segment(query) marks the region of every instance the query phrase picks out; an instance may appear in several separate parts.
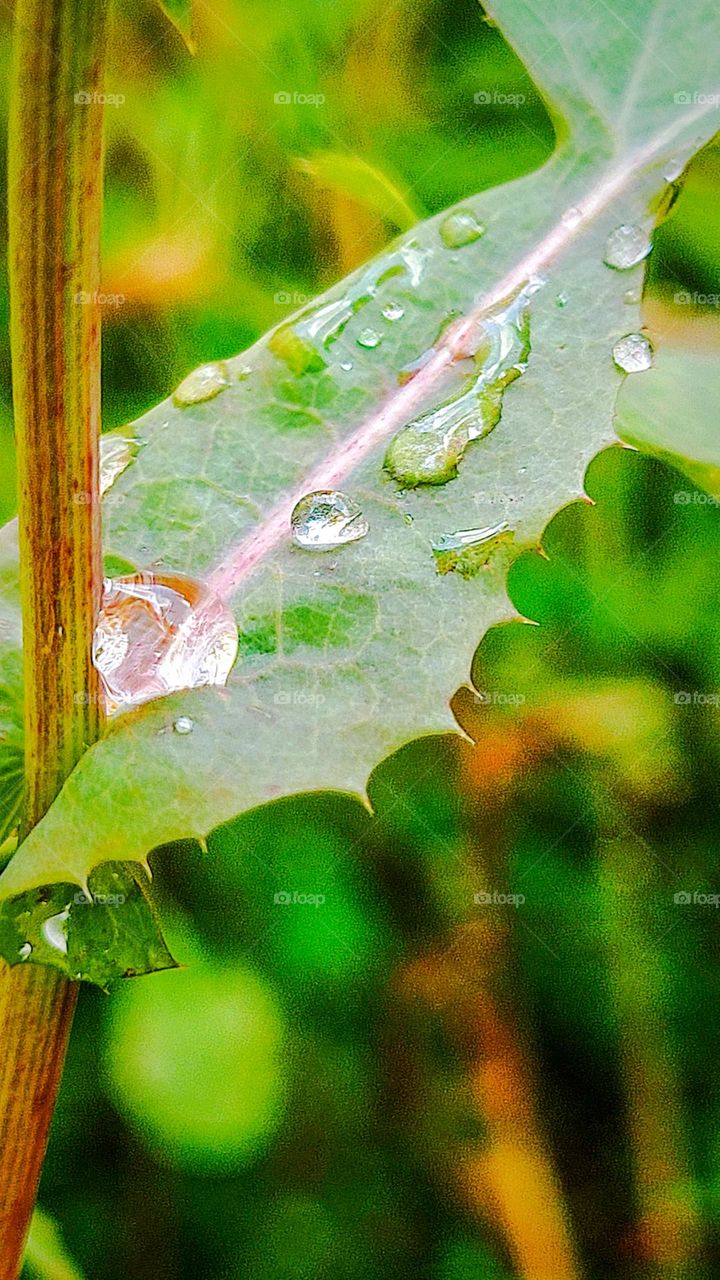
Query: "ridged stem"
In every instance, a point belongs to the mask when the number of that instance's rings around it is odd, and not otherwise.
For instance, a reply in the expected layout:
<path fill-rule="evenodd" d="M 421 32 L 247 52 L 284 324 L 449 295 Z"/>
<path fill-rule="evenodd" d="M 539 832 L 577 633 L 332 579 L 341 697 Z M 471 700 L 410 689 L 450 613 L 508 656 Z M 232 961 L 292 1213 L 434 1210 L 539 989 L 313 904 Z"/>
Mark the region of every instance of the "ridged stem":
<path fill-rule="evenodd" d="M 26 775 L 25 833 L 42 817 L 80 756 L 99 735 L 101 717 L 98 678 L 91 661 L 92 637 L 100 601 L 102 579 L 98 469 L 100 393 L 99 250 L 102 187 L 103 82 L 107 16 L 107 0 L 16 0 L 9 139 L 9 261 L 14 412 L 17 449 L 19 528 L 24 657 Z M 55 971 L 34 966 L 3 968 L 0 980 L 0 1280 L 17 1280 L 76 998 L 76 988 Z"/>

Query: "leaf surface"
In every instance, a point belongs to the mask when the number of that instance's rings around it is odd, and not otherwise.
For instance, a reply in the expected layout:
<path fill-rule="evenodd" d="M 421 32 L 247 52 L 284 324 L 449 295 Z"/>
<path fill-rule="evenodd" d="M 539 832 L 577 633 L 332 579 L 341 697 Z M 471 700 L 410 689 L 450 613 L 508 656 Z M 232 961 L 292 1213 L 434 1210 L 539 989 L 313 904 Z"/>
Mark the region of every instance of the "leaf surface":
<path fill-rule="evenodd" d="M 463 247 L 449 248 L 445 214 L 429 219 L 294 320 L 294 330 L 277 331 L 229 364 L 231 385 L 211 401 L 180 409 L 167 400 L 134 426 L 143 449 L 105 499 L 105 552 L 141 567 L 205 578 L 233 606 L 240 634 L 240 657 L 226 688 L 184 692 L 116 718 L 104 740 L 90 749 L 0 879 L 0 893 L 16 895 L 48 883 L 82 884 L 103 861 L 143 860 L 150 849 L 180 837 L 204 838 L 218 824 L 275 797 L 321 788 L 364 794 L 369 774 L 382 758 L 415 736 L 454 728 L 449 699 L 469 676 L 473 652 L 488 627 L 516 616 L 505 589 L 506 566 L 518 551 L 538 544 L 545 524 L 559 508 L 583 495 L 583 473 L 596 452 L 618 439 L 612 420 L 623 376 L 611 360 L 613 342 L 641 325 L 639 304 L 626 299 L 641 284 L 643 267 L 615 272 L 602 262 L 607 236 L 617 225 L 650 221 L 668 166 L 676 170 L 712 135 L 717 123 L 713 80 L 720 21 L 715 5 L 693 0 L 681 10 L 664 0 L 640 0 L 629 23 L 624 0 L 609 0 L 582 15 L 572 0 L 496 0 L 492 12 L 534 77 L 557 123 L 559 144 L 551 161 L 536 173 L 462 203 L 485 233 Z M 505 301 L 538 275 L 545 280 L 531 301 L 528 370 L 505 389 L 500 422 L 486 438 L 471 443 L 450 482 L 401 492 L 382 466 L 392 434 L 457 392 L 469 340 Z M 337 487 L 358 501 L 371 527 L 368 536 L 333 553 L 315 554 L 290 545 L 290 514 L 300 495 Z M 510 529 L 477 573 L 439 572 L 431 542 L 457 531 L 496 525 L 504 520 Z M 14 534 L 8 527 L 0 545 L 1 678 L 9 681 L 19 658 Z M 679 424 L 666 421 L 664 449 L 685 455 L 689 443 Z M 642 382 L 655 373 L 639 374 L 635 426 L 644 420 Z M 193 719 L 193 732 L 180 736 L 171 728 L 179 714 Z M 361 345 L 368 328 L 380 338 L 375 346 Z M 415 377 L 399 381 L 399 372 L 415 364 Z M 327 341 L 309 337 L 323 321 Z"/>

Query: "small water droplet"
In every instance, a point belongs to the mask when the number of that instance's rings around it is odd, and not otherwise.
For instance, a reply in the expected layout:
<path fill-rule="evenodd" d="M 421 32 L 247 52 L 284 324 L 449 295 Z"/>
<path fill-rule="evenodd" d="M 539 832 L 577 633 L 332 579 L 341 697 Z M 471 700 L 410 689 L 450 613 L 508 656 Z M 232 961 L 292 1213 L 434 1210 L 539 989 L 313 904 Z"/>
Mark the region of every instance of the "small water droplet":
<path fill-rule="evenodd" d="M 390 302 L 383 307 L 382 312 L 383 317 L 390 322 L 396 322 L 403 318 L 405 314 L 405 309 L 398 303 L 394 302 Z"/>
<path fill-rule="evenodd" d="M 577 207 L 571 207 L 564 212 L 561 219 L 564 225 L 570 228 L 573 228 L 579 224 L 583 216 L 582 210 Z"/>
<path fill-rule="evenodd" d="M 653 348 L 648 338 L 639 333 L 632 333 L 625 336 L 616 343 L 613 348 L 613 358 L 618 368 L 627 373 L 634 373 L 651 369 L 653 362 Z"/>
<path fill-rule="evenodd" d="M 103 496 L 136 458 L 141 446 L 135 439 L 113 434 L 102 435 L 100 441 L 100 492 Z"/>
<path fill-rule="evenodd" d="M 652 248 L 652 239 L 647 229 L 640 225 L 622 224 L 610 232 L 605 246 L 604 261 L 606 265 L 616 270 L 627 270 L 637 265 L 648 256 Z"/>
<path fill-rule="evenodd" d="M 157 697 L 187 689 L 210 685 L 224 685 L 237 655 L 238 638 L 235 620 L 225 604 L 201 584 L 180 575 L 156 575 L 146 572 L 106 581 L 102 610 L 93 641 L 93 661 L 101 675 L 108 714 L 128 709 Z"/>
<path fill-rule="evenodd" d="M 440 235 L 447 248 L 456 249 L 466 246 L 478 240 L 485 232 L 486 228 L 475 217 L 471 210 L 461 209 L 449 214 L 440 225 Z"/>
<path fill-rule="evenodd" d="M 358 345 L 366 349 L 374 349 L 381 344 L 382 338 L 380 334 L 375 330 L 371 328 L 364 328 L 358 335 L 356 340 Z"/>
<path fill-rule="evenodd" d="M 213 362 L 201 366 L 194 370 L 183 379 L 174 392 L 173 399 L 176 406 L 183 407 L 207 401 L 215 397 L 230 384 L 230 376 L 227 366 L 222 362 Z"/>
<path fill-rule="evenodd" d="M 18 954 L 21 960 L 27 960 L 33 951 L 32 945 L 28 942 L 25 942 L 20 948 Z"/>
<path fill-rule="evenodd" d="M 403 513 L 403 518 L 406 525 L 411 526 L 414 522 L 414 518 L 410 512 Z"/>
<path fill-rule="evenodd" d="M 368 533 L 369 526 L 358 505 L 346 495 L 338 491 L 327 490 L 314 492 L 305 496 L 296 504 L 291 517 L 292 538 L 296 545 L 307 550 L 325 551 L 334 549 L 341 545 L 361 539 Z"/>
<path fill-rule="evenodd" d="M 352 371 L 353 367 L 353 363 L 350 361 L 344 361 L 346 362 L 341 362 L 340 367 L 343 371 L 347 372 Z"/>
<path fill-rule="evenodd" d="M 570 300 L 568 294 L 564 292 L 561 292 L 556 295 L 555 302 L 558 308 L 563 309 L 567 306 Z"/>
<path fill-rule="evenodd" d="M 67 924 L 70 912 L 69 907 L 48 918 L 43 922 L 41 931 L 47 943 L 54 949 L 64 954 L 68 953 Z"/>
<path fill-rule="evenodd" d="M 637 305 L 640 303 L 642 295 L 640 289 L 636 288 L 630 288 L 623 293 L 623 302 L 627 305 Z"/>
<path fill-rule="evenodd" d="M 438 574 L 443 575 L 455 570 L 466 578 L 474 576 L 488 561 L 497 541 L 510 531 L 506 521 L 502 521 L 494 525 L 478 529 L 462 530 L 443 535 L 431 544 Z"/>
<path fill-rule="evenodd" d="M 173 725 L 174 731 L 181 736 L 189 735 L 193 731 L 194 725 L 194 721 L 189 716 L 180 716 L 175 721 Z"/>
<path fill-rule="evenodd" d="M 241 365 L 236 374 L 238 381 L 244 381 L 248 379 L 253 371 L 250 365 Z"/>
<path fill-rule="evenodd" d="M 385 455 L 384 466 L 403 488 L 412 488 L 421 484 L 443 484 L 456 475 L 458 465 L 469 443 L 488 434 L 500 419 L 504 389 L 526 369 L 530 349 L 528 304 L 531 296 L 540 286 L 540 280 L 532 280 L 514 300 L 492 315 L 485 318 L 476 335 L 470 368 L 460 392 L 436 408 L 419 416 L 404 427 L 392 438 Z"/>
<path fill-rule="evenodd" d="M 675 182 L 683 172 L 685 166 L 682 160 L 674 158 L 669 160 L 663 172 L 663 177 L 666 182 L 671 183 Z"/>

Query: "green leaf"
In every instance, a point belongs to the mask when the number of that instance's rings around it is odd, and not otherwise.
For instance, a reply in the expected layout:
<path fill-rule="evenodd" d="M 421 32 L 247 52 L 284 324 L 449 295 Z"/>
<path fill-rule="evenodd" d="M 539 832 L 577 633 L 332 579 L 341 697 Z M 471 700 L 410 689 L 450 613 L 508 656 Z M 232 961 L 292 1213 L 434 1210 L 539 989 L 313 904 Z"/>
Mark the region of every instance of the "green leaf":
<path fill-rule="evenodd" d="M 419 219 L 421 213 L 413 205 L 408 195 L 384 173 L 360 156 L 333 151 L 318 151 L 310 157 L 297 162 L 298 169 L 309 177 L 320 187 L 346 196 L 402 231 L 410 229 Z"/>
<path fill-rule="evenodd" d="M 193 33 L 193 0 L 156 0 L 160 7 L 180 33 L 190 53 L 195 54 L 196 48 Z"/>
<path fill-rule="evenodd" d="M 242 653 L 226 688 L 177 694 L 115 719 L 105 740 L 89 749 L 51 809 L 15 855 L 0 882 L 6 898 L 52 882 L 84 884 L 92 870 L 108 860 L 141 860 L 155 846 L 189 835 L 202 839 L 221 822 L 275 797 L 321 788 L 365 794 L 368 775 L 384 756 L 419 734 L 451 730 L 450 697 L 469 676 L 473 651 L 488 627 L 516 616 L 505 589 L 506 566 L 520 550 L 536 545 L 556 510 L 583 495 L 583 474 L 595 453 L 617 440 L 612 415 L 623 378 L 610 357 L 614 341 L 642 324 L 638 305 L 625 299 L 644 269 L 616 272 L 602 263 L 607 235 L 619 224 L 638 224 L 656 207 L 668 166 L 682 165 L 712 133 L 717 117 L 712 79 L 720 20 L 715 5 L 694 0 L 680 10 L 668 0 L 638 2 L 630 27 L 622 0 L 614 0 L 580 17 L 573 0 L 497 0 L 492 12 L 530 68 L 558 123 L 559 146 L 551 161 L 533 175 L 466 201 L 448 233 L 444 214 L 430 220 L 320 300 L 342 324 L 326 346 L 318 339 L 315 308 L 230 363 L 230 384 L 211 400 L 180 409 L 168 400 L 135 425 L 142 451 L 105 498 L 106 554 L 207 579 L 235 608 Z M 468 445 L 455 479 L 403 493 L 382 468 L 388 442 L 413 418 L 466 391 L 468 337 L 533 275 L 546 278 L 530 302 L 528 369 L 484 408 L 502 417 L 492 433 Z M 314 554 L 290 545 L 289 514 L 302 493 L 332 486 L 358 500 L 371 527 L 367 537 L 334 553 Z M 510 530 L 470 572 L 440 572 L 431 546 L 446 535 L 503 522 Z M 12 581 L 15 552 L 12 528 L 0 542 L 0 574 Z M 667 426 L 673 452 L 686 452 L 684 422 Z M 463 247 L 447 248 L 472 223 L 487 229 Z M 10 597 L 0 602 L 0 620 L 18 632 Z M 193 719 L 191 734 L 171 732 L 178 714 Z M 478 86 L 478 127 L 487 101 L 493 86 Z M 381 337 L 372 348 L 357 339 L 370 327 Z M 636 374 L 639 397 L 650 374 Z M 414 365 L 415 377 L 399 380 L 400 371 Z"/>
<path fill-rule="evenodd" d="M 128 977 L 177 967 L 164 941 L 140 873 L 131 866 L 105 864 L 90 877 L 88 892 L 72 884 L 54 884 L 27 892 L 13 902 L 12 911 L 0 911 L 0 952 L 10 963 L 51 964 L 71 979 L 88 981 L 105 988 L 118 976 Z"/>

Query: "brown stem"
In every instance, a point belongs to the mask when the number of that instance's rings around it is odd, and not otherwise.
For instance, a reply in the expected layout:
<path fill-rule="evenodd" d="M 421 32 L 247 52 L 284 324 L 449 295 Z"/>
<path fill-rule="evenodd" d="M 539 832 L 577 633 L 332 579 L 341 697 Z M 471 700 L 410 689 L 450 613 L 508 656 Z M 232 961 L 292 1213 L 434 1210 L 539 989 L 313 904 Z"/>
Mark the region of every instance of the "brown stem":
<path fill-rule="evenodd" d="M 26 791 L 24 833 L 42 817 L 80 756 L 99 735 L 101 718 L 98 678 L 91 661 L 91 643 L 102 589 L 98 460 L 100 396 L 99 245 L 102 190 L 102 97 L 107 10 L 107 0 L 17 0 L 9 143 L 9 259 L 14 410 L 18 468 L 19 531 L 24 647 Z M 31 1215 L 76 997 L 76 987 L 56 972 L 39 967 L 3 968 L 0 980 L 0 1280 L 15 1280 L 20 1270 L 23 1243 Z"/>

